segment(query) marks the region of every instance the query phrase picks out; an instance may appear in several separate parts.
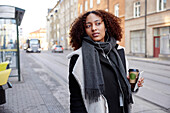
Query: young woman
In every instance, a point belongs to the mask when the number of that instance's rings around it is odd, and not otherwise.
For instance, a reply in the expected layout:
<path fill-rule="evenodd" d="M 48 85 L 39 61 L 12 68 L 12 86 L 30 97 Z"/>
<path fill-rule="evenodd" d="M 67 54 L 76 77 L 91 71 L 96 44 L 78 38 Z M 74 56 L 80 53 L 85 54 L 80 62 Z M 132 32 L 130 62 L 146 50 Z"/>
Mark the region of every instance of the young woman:
<path fill-rule="evenodd" d="M 131 90 L 129 82 L 127 78 L 127 69 L 124 51 L 124 49 L 119 46 L 116 42 L 121 40 L 122 36 L 122 30 L 120 26 L 120 19 L 108 12 L 101 10 L 94 10 L 96 11 L 91 11 L 84 14 L 77 18 L 73 23 L 71 27 L 70 34 L 71 41 L 70 42 L 71 46 L 73 47 L 75 51 L 71 53 L 68 57 L 70 58 L 69 75 L 70 102 L 70 109 L 71 113 L 129 113 L 130 109 L 129 107 L 131 103 L 133 103 Z M 137 86 L 142 86 L 143 80 L 142 78 Z"/>

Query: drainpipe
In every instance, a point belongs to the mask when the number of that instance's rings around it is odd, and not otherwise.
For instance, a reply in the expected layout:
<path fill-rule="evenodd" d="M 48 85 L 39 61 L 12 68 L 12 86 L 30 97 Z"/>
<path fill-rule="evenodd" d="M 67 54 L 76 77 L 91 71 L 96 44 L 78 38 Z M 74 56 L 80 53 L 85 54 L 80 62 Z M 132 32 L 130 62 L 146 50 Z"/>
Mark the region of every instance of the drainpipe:
<path fill-rule="evenodd" d="M 147 0 L 145 0 L 145 58 L 147 58 Z"/>
<path fill-rule="evenodd" d="M 107 7 L 109 13 L 109 0 L 107 0 Z"/>

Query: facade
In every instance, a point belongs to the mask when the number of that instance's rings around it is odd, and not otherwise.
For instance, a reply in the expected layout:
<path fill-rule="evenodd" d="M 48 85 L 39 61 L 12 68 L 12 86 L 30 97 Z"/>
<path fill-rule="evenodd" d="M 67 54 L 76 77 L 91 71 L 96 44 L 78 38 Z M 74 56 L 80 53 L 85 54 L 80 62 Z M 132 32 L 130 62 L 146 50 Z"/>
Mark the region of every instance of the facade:
<path fill-rule="evenodd" d="M 71 49 L 71 47 L 69 45 L 70 40 L 69 37 L 69 32 L 71 23 L 72 23 L 77 16 L 77 6 L 78 0 L 61 0 L 60 3 L 59 15 L 61 16 L 59 18 L 60 22 L 59 24 L 60 28 L 59 26 L 60 32 L 60 39 L 61 37 L 60 43 L 64 48 L 65 49 Z"/>
<path fill-rule="evenodd" d="M 47 17 L 47 25 L 46 27 L 47 31 L 47 35 L 48 49 L 51 49 L 54 44 L 59 44 L 60 40 L 59 31 L 60 33 L 59 24 L 60 20 L 59 19 L 59 9 L 60 7 L 59 2 L 58 2 L 53 9 L 49 9 Z"/>
<path fill-rule="evenodd" d="M 124 29 L 125 13 L 125 0 L 79 0 L 78 5 L 78 14 L 80 15 L 86 12 L 87 11 L 89 11 L 99 9 L 111 12 L 113 14 L 121 19 L 121 24 L 123 37 L 121 41 L 121 42 L 118 43 L 122 46 L 125 46 L 125 42 L 124 31 L 125 31 Z"/>
<path fill-rule="evenodd" d="M 66 15 L 69 15 L 68 19 L 69 18 L 66 22 L 66 34 L 68 49 L 71 49 L 70 45 L 69 47 L 70 39 L 69 37 L 70 25 L 74 22 L 75 18 L 79 17 L 78 16 L 78 9 L 77 11 L 78 7 L 78 0 L 67 0 L 70 1 L 69 8 L 69 10 L 68 10 Z"/>
<path fill-rule="evenodd" d="M 47 18 L 47 22 L 48 34 L 47 32 L 48 37 L 48 41 L 50 45 L 49 48 L 51 48 L 54 43 L 55 45 L 55 43 L 63 46 L 64 49 L 71 49 L 71 47 L 69 45 L 70 40 L 69 38 L 69 34 L 70 26 L 71 24 L 78 15 L 77 12 L 78 0 L 61 0 L 59 1 L 58 1 L 55 7 L 48 13 Z"/>
<path fill-rule="evenodd" d="M 60 3 L 59 16 L 60 14 L 59 18 L 59 22 L 60 34 L 60 43 L 64 48 L 65 50 L 67 46 L 66 44 L 68 44 L 66 42 L 68 41 L 64 39 L 66 39 L 65 35 L 66 31 L 66 15 L 65 8 L 66 4 L 65 0 L 64 0 L 60 1 Z"/>
<path fill-rule="evenodd" d="M 79 0 L 78 3 L 78 14 L 80 15 L 88 11 L 99 9 L 105 10 L 108 11 L 108 4 L 106 3 L 110 0 Z"/>
<path fill-rule="evenodd" d="M 125 34 L 126 40 L 125 38 L 126 46 L 125 44 L 126 49 L 126 53 L 132 55 L 150 57 L 166 57 L 170 58 L 170 1 L 168 0 L 147 0 L 147 9 L 146 11 L 145 8 L 145 1 L 143 0 L 125 0 L 125 4 L 129 4 L 125 7 L 126 12 L 125 15 Z M 145 10 L 147 13 L 145 16 Z M 145 32 L 145 27 L 146 29 L 146 35 Z"/>
<path fill-rule="evenodd" d="M 122 34 L 122 37 L 121 42 L 119 42 L 120 45 L 125 47 L 125 37 L 126 39 L 125 34 L 125 0 L 109 0 L 109 12 L 113 13 L 113 14 L 121 19 Z"/>

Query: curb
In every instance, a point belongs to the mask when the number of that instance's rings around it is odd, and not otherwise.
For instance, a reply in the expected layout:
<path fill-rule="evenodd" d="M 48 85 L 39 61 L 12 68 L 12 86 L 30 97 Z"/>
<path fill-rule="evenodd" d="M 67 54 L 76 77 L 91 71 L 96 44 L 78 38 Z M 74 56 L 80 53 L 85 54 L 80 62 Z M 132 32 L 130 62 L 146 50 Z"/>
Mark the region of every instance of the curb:
<path fill-rule="evenodd" d="M 167 61 L 167 63 L 159 61 L 158 59 L 151 59 L 147 58 L 149 59 L 145 58 L 137 58 L 127 57 L 128 60 L 132 60 L 136 61 L 147 62 L 155 64 L 165 65 L 166 66 L 170 66 L 170 61 L 166 60 L 161 60 L 163 61 Z"/>

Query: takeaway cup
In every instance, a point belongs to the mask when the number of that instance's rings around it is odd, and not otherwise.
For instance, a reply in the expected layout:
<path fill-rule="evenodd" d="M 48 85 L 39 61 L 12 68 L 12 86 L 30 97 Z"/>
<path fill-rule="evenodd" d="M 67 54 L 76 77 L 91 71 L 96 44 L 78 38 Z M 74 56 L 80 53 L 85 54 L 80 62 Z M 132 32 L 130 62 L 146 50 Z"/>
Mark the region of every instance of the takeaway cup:
<path fill-rule="evenodd" d="M 134 89 L 139 77 L 139 70 L 137 69 L 129 69 L 129 81 L 131 85 L 131 91 L 134 91 Z"/>

